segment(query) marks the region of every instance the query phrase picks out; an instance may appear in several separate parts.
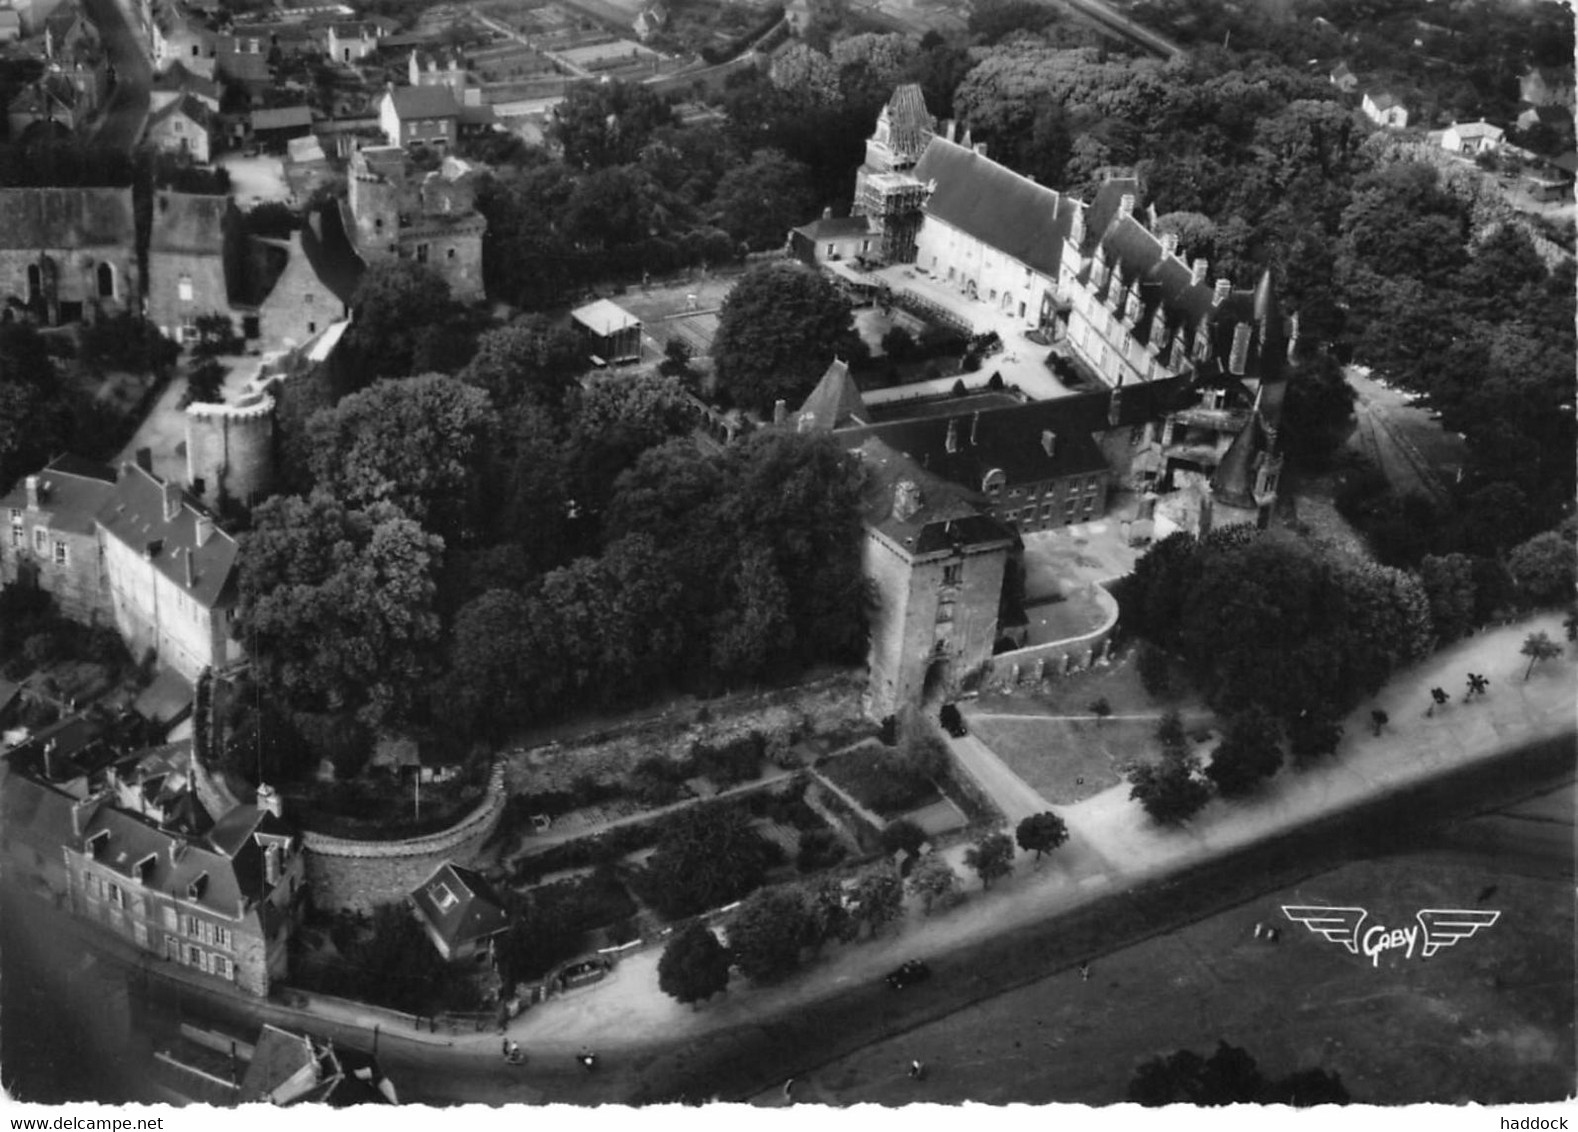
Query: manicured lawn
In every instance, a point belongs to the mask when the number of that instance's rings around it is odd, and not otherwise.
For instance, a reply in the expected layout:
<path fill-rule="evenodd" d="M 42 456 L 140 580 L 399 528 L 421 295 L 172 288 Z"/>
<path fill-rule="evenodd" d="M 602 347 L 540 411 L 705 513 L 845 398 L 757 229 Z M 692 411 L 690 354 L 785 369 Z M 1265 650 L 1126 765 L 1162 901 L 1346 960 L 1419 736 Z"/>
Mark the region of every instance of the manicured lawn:
<path fill-rule="evenodd" d="M 1119 783 L 1121 764 L 1147 755 L 1154 747 L 1154 722 L 1109 720 L 1101 723 L 1070 720 L 1019 720 L 971 716 L 968 722 L 973 732 L 1022 779 L 1052 804 L 1072 804 Z"/>

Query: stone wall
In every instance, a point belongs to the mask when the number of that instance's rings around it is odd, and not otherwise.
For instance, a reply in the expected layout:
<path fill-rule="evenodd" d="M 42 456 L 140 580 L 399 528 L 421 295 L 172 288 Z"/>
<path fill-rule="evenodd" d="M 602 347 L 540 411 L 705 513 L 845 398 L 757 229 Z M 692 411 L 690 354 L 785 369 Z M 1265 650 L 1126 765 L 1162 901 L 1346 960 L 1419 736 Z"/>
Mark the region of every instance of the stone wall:
<path fill-rule="evenodd" d="M 457 824 L 437 833 L 396 841 L 350 840 L 313 832 L 305 833 L 307 876 L 315 906 L 321 909 L 349 909 L 367 911 L 381 904 L 401 901 L 446 861 L 468 866 L 493 831 L 505 804 L 502 762 L 493 768 L 485 801 Z"/>
<path fill-rule="evenodd" d="M 1094 586 L 1094 597 L 1105 613 L 1103 624 L 1092 632 L 1063 640 L 1000 653 L 990 659 L 982 683 L 983 687 L 1009 687 L 1026 683 L 1038 683 L 1043 680 L 1086 668 L 1107 655 L 1109 641 L 1117 625 L 1119 613 L 1117 602 L 1103 587 Z"/>

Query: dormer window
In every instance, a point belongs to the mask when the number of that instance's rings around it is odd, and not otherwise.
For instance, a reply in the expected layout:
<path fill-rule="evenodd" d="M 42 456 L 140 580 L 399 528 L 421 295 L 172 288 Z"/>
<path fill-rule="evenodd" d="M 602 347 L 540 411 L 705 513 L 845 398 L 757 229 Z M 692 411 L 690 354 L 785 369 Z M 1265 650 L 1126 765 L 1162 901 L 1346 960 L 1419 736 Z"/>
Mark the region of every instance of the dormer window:
<path fill-rule="evenodd" d="M 200 874 L 189 883 L 186 890 L 188 898 L 195 901 L 201 899 L 208 885 L 209 875 L 205 872 Z"/>
<path fill-rule="evenodd" d="M 99 859 L 108 844 L 110 835 L 107 830 L 100 830 L 92 835 L 87 842 L 89 856 L 94 859 Z"/>
<path fill-rule="evenodd" d="M 993 496 L 1000 495 L 1006 483 L 1006 474 L 1000 469 L 992 469 L 983 477 L 982 486 L 983 493 Z"/>
<path fill-rule="evenodd" d="M 136 863 L 135 872 L 139 883 L 146 885 L 150 883 L 158 857 L 154 854 L 149 854 Z"/>
<path fill-rule="evenodd" d="M 447 913 L 459 904 L 459 899 L 447 884 L 440 882 L 434 886 L 431 892 L 435 904 L 439 911 Z"/>

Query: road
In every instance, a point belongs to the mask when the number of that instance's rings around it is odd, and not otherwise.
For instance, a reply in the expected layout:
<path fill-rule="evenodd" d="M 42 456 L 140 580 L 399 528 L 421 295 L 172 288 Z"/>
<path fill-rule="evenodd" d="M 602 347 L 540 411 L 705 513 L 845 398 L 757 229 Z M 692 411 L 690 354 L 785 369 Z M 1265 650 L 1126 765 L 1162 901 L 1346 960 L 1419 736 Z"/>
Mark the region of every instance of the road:
<path fill-rule="evenodd" d="M 1357 425 L 1352 442 L 1374 461 L 1395 490 L 1402 494 L 1415 493 L 1444 502 L 1451 496 L 1449 484 L 1464 461 L 1464 440 L 1434 421 L 1429 410 L 1415 404 L 1409 394 L 1377 381 L 1363 367 L 1345 366 L 1344 374 L 1357 395 L 1355 410 Z"/>
<path fill-rule="evenodd" d="M 126 9 L 116 0 L 83 0 L 85 11 L 99 31 L 116 73 L 116 84 L 93 140 L 96 145 L 130 153 L 140 140 L 149 112 L 149 92 L 152 76 L 151 64 L 138 34 L 129 23 Z"/>

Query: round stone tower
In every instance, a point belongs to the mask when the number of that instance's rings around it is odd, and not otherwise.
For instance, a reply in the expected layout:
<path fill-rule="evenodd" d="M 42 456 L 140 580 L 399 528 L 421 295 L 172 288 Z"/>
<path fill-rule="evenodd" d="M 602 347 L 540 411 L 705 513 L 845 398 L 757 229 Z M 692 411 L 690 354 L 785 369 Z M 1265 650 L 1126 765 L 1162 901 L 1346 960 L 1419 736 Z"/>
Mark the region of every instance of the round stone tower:
<path fill-rule="evenodd" d="M 190 490 L 211 507 L 217 507 L 223 496 L 249 506 L 272 490 L 274 479 L 274 400 L 267 395 L 255 394 L 236 404 L 193 403 L 186 410 L 187 481 Z"/>

